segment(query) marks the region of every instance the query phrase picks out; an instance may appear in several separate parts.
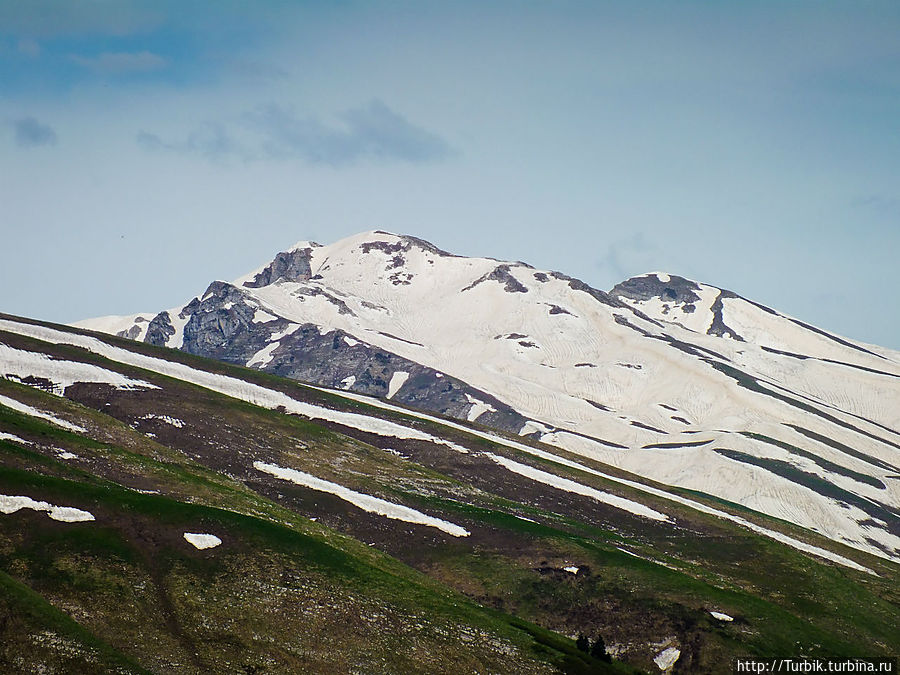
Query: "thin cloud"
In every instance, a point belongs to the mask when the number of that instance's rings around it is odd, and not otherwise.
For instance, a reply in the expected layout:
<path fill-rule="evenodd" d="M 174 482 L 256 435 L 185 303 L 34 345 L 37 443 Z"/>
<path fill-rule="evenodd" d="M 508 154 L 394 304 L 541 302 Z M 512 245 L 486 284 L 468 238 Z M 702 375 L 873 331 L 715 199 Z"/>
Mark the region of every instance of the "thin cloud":
<path fill-rule="evenodd" d="M 12 122 L 14 129 L 16 142 L 19 147 L 35 147 L 45 145 L 55 145 L 58 140 L 57 135 L 53 128 L 46 124 L 43 124 L 33 117 L 29 116 L 24 118 L 18 119 Z"/>
<path fill-rule="evenodd" d="M 300 159 L 312 164 L 343 166 L 365 159 L 404 161 L 414 163 L 423 163 L 442 159 L 452 154 L 451 148 L 441 137 L 412 123 L 377 99 L 365 106 L 348 110 L 339 116 L 344 128 L 326 125 L 314 117 L 299 117 L 289 110 L 272 105 L 244 115 L 245 123 L 263 136 L 261 149 L 268 157 L 278 159 Z"/>
<path fill-rule="evenodd" d="M 139 145 L 149 150 L 160 151 L 172 151 L 182 154 L 188 154 L 199 155 L 211 160 L 219 160 L 234 156 L 244 159 L 250 159 L 250 153 L 238 142 L 233 138 L 221 124 L 211 123 L 204 123 L 193 131 L 189 135 L 184 141 L 175 142 L 165 141 L 158 135 L 144 131 L 138 133 L 136 139 Z"/>
<path fill-rule="evenodd" d="M 412 123 L 380 101 L 373 101 L 369 105 L 345 111 L 336 117 L 340 124 L 330 125 L 313 116 L 302 117 L 290 110 L 276 105 L 262 107 L 242 115 L 239 124 L 229 127 L 221 123 L 206 123 L 193 130 L 184 141 L 169 141 L 145 130 L 137 135 L 138 144 L 149 150 L 166 150 L 186 154 L 193 154 L 216 160 L 234 157 L 245 161 L 260 160 L 296 160 L 312 165 L 343 167 L 363 161 L 423 163 L 441 160 L 454 154 L 454 150 L 438 135 Z"/>
<path fill-rule="evenodd" d="M 166 59 L 154 53 L 147 51 L 139 52 L 105 52 L 93 57 L 87 57 L 73 54 L 69 57 L 79 65 L 100 74 L 115 74 L 149 72 L 159 70 L 166 67 L 169 63 Z"/>

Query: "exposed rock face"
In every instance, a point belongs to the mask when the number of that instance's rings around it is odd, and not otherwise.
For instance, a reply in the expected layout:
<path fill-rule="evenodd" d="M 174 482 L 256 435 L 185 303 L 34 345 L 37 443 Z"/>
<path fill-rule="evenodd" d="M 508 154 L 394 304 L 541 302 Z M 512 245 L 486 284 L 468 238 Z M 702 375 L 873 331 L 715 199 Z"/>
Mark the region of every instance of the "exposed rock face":
<path fill-rule="evenodd" d="M 652 274 L 631 278 L 618 284 L 610 291 L 610 295 L 642 301 L 657 297 L 674 304 L 692 305 L 701 299 L 697 292 L 701 290 L 697 283 L 681 277 L 670 275 L 668 281 L 662 282 L 657 275 Z"/>
<path fill-rule="evenodd" d="M 208 287 L 201 300 L 195 299 L 182 311 L 190 317 L 184 329 L 184 341 L 181 349 L 190 353 L 237 363 L 244 363 L 265 346 L 270 330 L 260 331 L 254 322 L 256 307 L 249 305 L 243 292 L 233 285 L 217 281 Z"/>
<path fill-rule="evenodd" d="M 144 342 L 158 346 L 165 346 L 169 337 L 175 334 L 175 329 L 172 325 L 171 318 L 167 311 L 163 311 L 156 315 L 149 325 L 147 333 L 144 339 Z"/>
<path fill-rule="evenodd" d="M 308 281 L 312 275 L 310 264 L 311 247 L 278 253 L 271 263 L 251 281 L 244 282 L 244 286 L 250 288 L 257 288 L 269 285 L 281 280 L 290 281 Z"/>
<path fill-rule="evenodd" d="M 488 407 L 477 419 L 479 423 L 514 432 L 520 430 L 527 419 L 496 398 L 461 381 L 387 351 L 365 343 L 338 329 L 322 333 L 316 324 L 295 324 L 283 318 L 262 314 L 255 300 L 240 288 L 218 280 L 212 283 L 200 299 L 196 298 L 181 311 L 182 318 L 190 317 L 185 325 L 182 349 L 190 353 L 259 368 L 264 371 L 298 380 L 380 397 L 390 396 L 392 400 L 449 417 L 467 419 L 473 406 L 472 399 L 482 402 Z M 152 320 L 144 341 L 162 346 L 175 331 L 168 312 L 162 312 Z M 306 297 L 322 297 L 336 306 L 339 314 L 353 314 L 346 304 L 326 291 L 316 287 L 299 289 L 299 295 Z M 391 392 L 391 382 L 396 373 L 406 373 L 406 379 L 396 391 Z M 259 356 L 268 347 L 270 351 L 266 357 Z"/>
<path fill-rule="evenodd" d="M 506 292 L 514 293 L 527 293 L 528 289 L 521 283 L 510 273 L 511 265 L 506 264 L 498 266 L 491 272 L 481 277 L 462 290 L 470 290 L 478 285 L 487 281 L 496 281 L 502 284 Z"/>

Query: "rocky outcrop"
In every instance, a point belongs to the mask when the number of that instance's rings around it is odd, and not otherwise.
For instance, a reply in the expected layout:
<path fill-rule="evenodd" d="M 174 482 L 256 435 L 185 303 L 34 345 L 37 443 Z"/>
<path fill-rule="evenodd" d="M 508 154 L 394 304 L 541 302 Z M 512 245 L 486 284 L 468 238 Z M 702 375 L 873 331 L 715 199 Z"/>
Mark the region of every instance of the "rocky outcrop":
<path fill-rule="evenodd" d="M 308 281 L 312 275 L 310 260 L 311 248 L 304 248 L 278 253 L 273 261 L 259 273 L 255 277 L 252 281 L 243 282 L 243 286 L 250 288 L 257 288 L 269 285 L 278 281 Z"/>

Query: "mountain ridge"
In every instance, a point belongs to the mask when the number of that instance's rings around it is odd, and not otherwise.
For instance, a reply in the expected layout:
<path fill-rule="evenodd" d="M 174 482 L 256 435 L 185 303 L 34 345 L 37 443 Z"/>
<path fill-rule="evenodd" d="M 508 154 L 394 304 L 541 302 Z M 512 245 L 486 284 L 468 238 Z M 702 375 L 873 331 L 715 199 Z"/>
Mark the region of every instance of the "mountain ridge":
<path fill-rule="evenodd" d="M 661 272 L 631 278 L 606 293 L 561 273 L 537 270 L 524 263 L 455 256 L 417 238 L 373 230 L 324 246 L 301 241 L 265 265 L 229 283 L 215 282 L 186 305 L 147 317 L 77 322 L 82 326 L 254 367 L 295 379 L 391 399 L 415 407 L 531 437 L 674 486 L 701 491 L 789 521 L 874 554 L 900 561 L 900 527 L 897 523 L 900 408 L 900 353 L 845 340 L 722 289 Z"/>

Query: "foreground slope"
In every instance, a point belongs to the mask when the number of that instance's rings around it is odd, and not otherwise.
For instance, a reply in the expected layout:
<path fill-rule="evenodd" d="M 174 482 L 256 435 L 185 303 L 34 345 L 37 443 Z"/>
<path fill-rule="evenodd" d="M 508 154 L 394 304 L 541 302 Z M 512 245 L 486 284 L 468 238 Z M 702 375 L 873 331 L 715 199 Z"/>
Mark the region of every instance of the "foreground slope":
<path fill-rule="evenodd" d="M 6 611 L 17 620 L 3 624 L 4 664 L 15 673 L 43 663 L 58 669 L 243 672 L 550 672 L 632 667 L 658 671 L 654 660 L 669 649 L 683 672 L 730 672 L 732 657 L 750 654 L 891 654 L 897 652 L 897 565 L 741 507 L 682 490 L 672 490 L 577 454 L 340 390 L 328 391 L 171 350 L 3 316 L 0 320 L 0 511 L 0 561 Z M 579 633 L 602 637 L 617 658 L 610 667 L 574 651 L 571 639 Z"/>
<path fill-rule="evenodd" d="M 668 485 L 701 492 L 794 524 L 872 554 L 900 562 L 900 354 L 840 338 L 722 290 L 661 273 L 625 281 L 608 294 L 562 274 L 536 270 L 523 263 L 454 256 L 416 238 L 371 231 L 324 247 L 304 241 L 234 283 L 215 282 L 185 306 L 157 314 L 84 321 L 79 325 L 336 388 L 384 397 L 407 405 L 529 437 Z"/>

